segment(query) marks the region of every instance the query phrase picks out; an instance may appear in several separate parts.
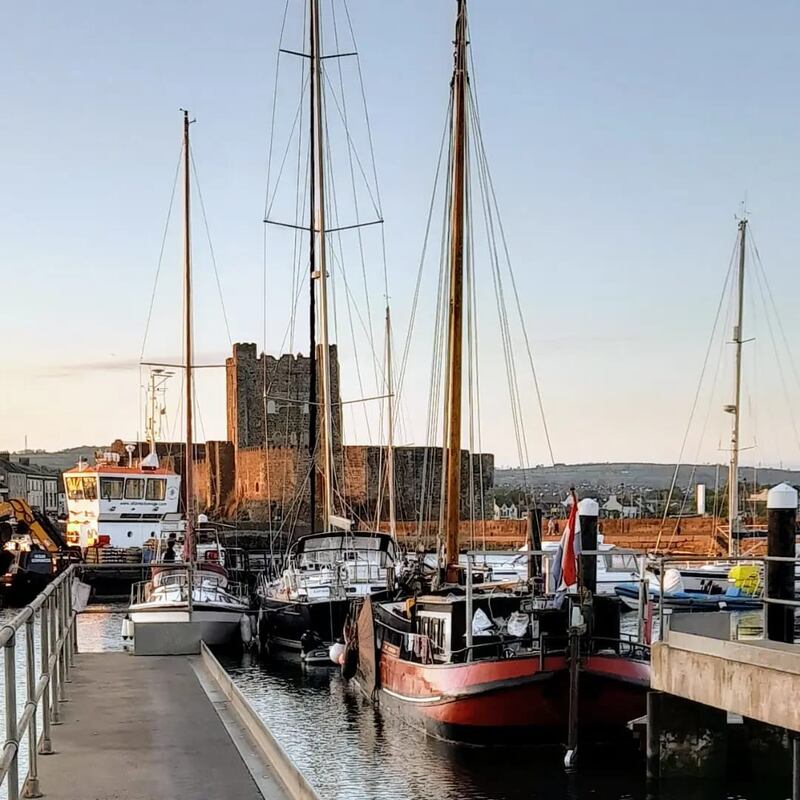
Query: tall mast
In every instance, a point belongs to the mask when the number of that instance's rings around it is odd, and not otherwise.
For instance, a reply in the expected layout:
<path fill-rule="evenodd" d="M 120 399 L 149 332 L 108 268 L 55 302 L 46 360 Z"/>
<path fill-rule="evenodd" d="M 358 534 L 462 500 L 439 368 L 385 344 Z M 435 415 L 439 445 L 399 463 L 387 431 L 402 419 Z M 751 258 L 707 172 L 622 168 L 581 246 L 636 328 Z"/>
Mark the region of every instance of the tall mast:
<path fill-rule="evenodd" d="M 311 241 L 311 280 L 317 282 L 317 297 L 319 304 L 322 405 L 324 446 L 321 450 L 321 459 L 323 487 L 323 509 L 322 518 L 323 530 L 328 528 L 333 505 L 332 468 L 332 450 L 333 446 L 330 368 L 330 356 L 328 324 L 325 218 L 323 118 L 322 97 L 322 70 L 320 50 L 320 23 L 319 0 L 310 0 L 310 49 L 312 106 L 311 111 L 311 198 L 312 208 Z M 312 356 L 312 369 L 316 370 L 316 363 Z"/>
<path fill-rule="evenodd" d="M 184 478 L 186 517 L 186 526 L 184 544 L 185 555 L 183 560 L 194 561 L 194 515 L 193 478 L 193 401 L 192 366 L 193 360 L 192 343 L 191 244 L 190 219 L 190 165 L 189 116 L 187 110 L 183 110 L 184 202 L 184 301 L 185 404 L 186 424 L 185 432 Z"/>
<path fill-rule="evenodd" d="M 312 144 L 310 151 L 312 163 L 309 173 L 310 188 L 309 193 L 310 200 L 309 235 L 309 365 L 309 433 L 308 442 L 309 464 L 309 509 L 311 534 L 316 532 L 316 476 L 317 410 L 316 315 L 316 270 L 315 195 L 315 170 L 313 166 L 315 151 Z M 316 82 L 313 78 L 313 65 L 309 93 L 310 101 L 310 141 L 314 142 L 316 127 L 315 113 L 316 103 Z M 314 35 L 313 12 L 314 3 L 312 2 L 312 14 L 308 15 L 311 20 L 309 27 L 309 44 L 312 55 L 312 66 L 316 40 Z"/>
<path fill-rule="evenodd" d="M 738 276 L 738 297 L 737 320 L 733 333 L 733 339 L 735 346 L 735 382 L 733 406 L 733 421 L 731 437 L 731 455 L 729 471 L 729 555 L 736 555 L 737 547 L 736 535 L 740 525 L 738 483 L 739 449 L 740 407 L 743 330 L 743 312 L 747 218 L 743 218 L 738 224 L 740 244 Z"/>
<path fill-rule="evenodd" d="M 451 84 L 453 111 L 452 134 L 452 194 L 450 200 L 450 227 L 447 383 L 446 392 L 447 403 L 445 423 L 446 447 L 444 455 L 444 526 L 444 559 L 446 568 L 458 563 L 458 538 L 460 514 L 462 356 L 463 332 L 463 276 L 466 150 L 466 97 L 467 79 L 466 42 L 466 0 L 457 0 L 454 73 Z"/>
<path fill-rule="evenodd" d="M 387 462 L 387 481 L 389 500 L 389 523 L 391 538 L 396 539 L 395 479 L 394 472 L 394 445 L 393 441 L 394 419 L 394 399 L 392 365 L 390 308 L 387 302 L 386 311 L 386 334 L 387 396 L 388 401 L 387 410 L 387 421 L 388 425 L 387 440 L 388 457 Z"/>

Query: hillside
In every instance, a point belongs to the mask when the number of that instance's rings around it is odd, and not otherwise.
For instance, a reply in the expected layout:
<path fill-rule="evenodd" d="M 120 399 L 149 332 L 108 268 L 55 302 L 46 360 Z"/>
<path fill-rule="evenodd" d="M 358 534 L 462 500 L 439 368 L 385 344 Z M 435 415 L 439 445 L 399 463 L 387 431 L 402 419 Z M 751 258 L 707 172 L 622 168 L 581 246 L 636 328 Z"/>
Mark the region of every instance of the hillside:
<path fill-rule="evenodd" d="M 623 485 L 630 488 L 660 490 L 670 489 L 675 465 L 644 462 L 613 462 L 608 463 L 562 464 L 552 467 L 536 467 L 525 470 L 517 468 L 507 469 L 498 468 L 495 472 L 495 485 L 499 487 L 519 487 L 527 485 L 535 489 L 562 489 L 572 486 L 612 491 Z M 93 462 L 95 452 L 104 448 L 99 445 L 85 445 L 52 452 L 27 452 L 11 453 L 14 460 L 21 456 L 28 457 L 33 464 L 65 470 L 75 465 L 81 457 Z M 715 485 L 718 469 L 720 486 L 726 483 L 727 465 L 707 465 L 681 465 L 677 485 L 684 488 L 689 484 L 704 483 L 712 490 Z M 755 474 L 759 485 L 774 485 L 783 481 L 800 486 L 800 471 L 774 468 L 759 468 Z M 741 474 L 749 481 L 753 481 L 753 471 L 750 467 L 741 469 Z"/>
<path fill-rule="evenodd" d="M 497 469 L 495 473 L 495 485 L 507 487 L 527 485 L 536 488 L 566 487 L 570 485 L 612 490 L 622 485 L 644 489 L 669 490 L 676 465 L 641 462 L 618 463 L 559 464 L 555 467 L 539 467 L 528 469 Z M 681 465 L 678 477 L 678 486 L 685 487 L 689 484 L 706 483 L 710 489 L 715 486 L 718 469 L 720 486 L 725 484 L 727 476 L 727 465 Z M 757 483 L 761 485 L 773 485 L 783 481 L 796 485 L 800 484 L 800 471 L 771 468 L 759 468 L 756 473 Z M 753 481 L 753 468 L 741 468 L 740 474 L 749 481 Z"/>
<path fill-rule="evenodd" d="M 42 451 L 22 451 L 11 454 L 12 460 L 18 460 L 21 456 L 29 459 L 31 464 L 57 469 L 63 471 L 75 466 L 81 457 L 88 459 L 90 463 L 94 463 L 94 453 L 103 447 L 96 445 L 84 445 L 57 451 L 50 452 Z"/>

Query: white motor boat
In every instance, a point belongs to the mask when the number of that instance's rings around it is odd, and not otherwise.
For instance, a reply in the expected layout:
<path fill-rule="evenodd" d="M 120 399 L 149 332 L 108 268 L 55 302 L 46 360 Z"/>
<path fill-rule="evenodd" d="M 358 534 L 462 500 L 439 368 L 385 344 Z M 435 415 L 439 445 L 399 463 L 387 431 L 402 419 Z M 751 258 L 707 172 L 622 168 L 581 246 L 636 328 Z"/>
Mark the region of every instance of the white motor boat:
<path fill-rule="evenodd" d="M 636 554 L 605 543 L 599 538 L 597 549 L 602 553 L 597 557 L 597 594 L 606 595 L 614 595 L 616 585 L 640 580 L 640 568 Z M 516 582 L 526 580 L 528 575 L 528 549 L 526 545 L 514 554 L 486 551 L 471 554 L 474 567 L 490 570 L 489 580 L 499 582 Z M 541 549 L 545 554 L 543 558 L 552 562 L 559 547 L 558 542 L 544 542 Z M 426 564 L 435 568 L 435 554 L 426 556 Z M 466 566 L 467 555 L 462 553 L 459 560 L 462 566 Z"/>
<path fill-rule="evenodd" d="M 243 616 L 246 618 L 249 607 L 246 598 L 236 585 L 229 583 L 225 569 L 211 563 L 201 563 L 190 567 L 181 563 L 173 565 L 163 563 L 152 566 L 152 579 L 133 585 L 128 616 L 134 627 L 134 637 L 137 626 L 152 624 L 177 623 L 192 623 L 200 639 L 209 645 L 223 645 L 239 639 Z M 189 590 L 191 584 L 191 598 Z"/>

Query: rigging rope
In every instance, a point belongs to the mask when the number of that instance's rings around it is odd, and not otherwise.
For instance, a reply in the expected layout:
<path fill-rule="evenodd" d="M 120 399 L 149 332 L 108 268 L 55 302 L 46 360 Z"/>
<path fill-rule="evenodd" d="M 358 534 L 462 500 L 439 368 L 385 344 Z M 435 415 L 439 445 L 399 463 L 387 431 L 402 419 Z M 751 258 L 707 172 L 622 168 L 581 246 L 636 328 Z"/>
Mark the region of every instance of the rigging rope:
<path fill-rule="evenodd" d="M 533 354 L 533 350 L 522 310 L 515 274 L 512 265 L 508 243 L 499 209 L 499 205 L 491 172 L 489 168 L 483 136 L 474 65 L 473 51 L 470 47 L 469 55 L 472 74 L 470 93 L 471 101 L 474 107 L 475 122 L 474 126 L 479 150 L 483 154 L 482 159 L 485 165 L 487 183 L 496 212 L 498 230 L 503 248 L 506 264 L 509 274 L 517 312 L 522 332 L 538 405 L 544 435 L 551 463 L 555 467 L 555 458 L 545 412 L 542 394 Z M 523 480 L 528 479 L 525 471 Z"/>
<path fill-rule="evenodd" d="M 697 386 L 691 407 L 689 418 L 684 434 L 678 458 L 675 467 L 655 547 L 655 552 L 658 552 L 661 539 L 669 508 L 675 488 L 680 467 L 682 463 L 684 453 L 694 416 L 698 403 L 713 343 L 727 291 L 733 269 L 738 239 L 734 246 L 716 311 Z"/>
<path fill-rule="evenodd" d="M 224 300 L 221 283 L 207 217 L 202 193 L 192 148 L 190 148 L 190 158 L 192 170 L 194 177 L 206 234 L 220 302 L 229 345 L 232 347 L 232 340 L 227 312 Z"/>
<path fill-rule="evenodd" d="M 183 144 L 181 143 L 174 176 L 167 214 L 162 236 L 153 287 L 146 321 L 145 330 L 140 355 L 140 361 L 144 360 L 144 353 L 146 348 L 155 300 L 163 259 L 169 226 L 180 170 L 183 153 Z"/>

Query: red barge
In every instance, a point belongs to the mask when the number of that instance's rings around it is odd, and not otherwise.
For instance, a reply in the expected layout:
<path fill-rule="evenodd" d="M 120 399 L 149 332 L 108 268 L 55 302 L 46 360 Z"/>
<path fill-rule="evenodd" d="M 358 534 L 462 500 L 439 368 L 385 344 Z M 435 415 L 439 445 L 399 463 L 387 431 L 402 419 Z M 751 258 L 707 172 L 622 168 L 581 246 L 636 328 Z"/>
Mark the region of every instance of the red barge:
<path fill-rule="evenodd" d="M 475 278 L 470 211 L 469 129 L 478 124 L 477 106 L 469 82 L 467 0 L 457 0 L 454 64 L 451 86 L 446 202 L 449 225 L 445 233 L 447 265 L 442 264 L 441 307 L 447 347 L 434 355 L 444 364 L 442 383 L 444 433 L 439 517 L 438 568 L 432 583 L 438 591 L 421 592 L 406 600 L 389 602 L 366 598 L 348 632 L 343 673 L 354 674 L 366 694 L 425 733 L 441 739 L 461 742 L 568 743 L 568 762 L 574 763 L 579 730 L 618 731 L 645 711 L 650 669 L 648 647 L 620 640 L 620 601 L 596 596 L 596 567 L 588 551 L 587 580 L 579 573 L 578 501 L 573 489 L 570 516 L 558 557 L 558 593 L 545 596 L 542 585 L 474 584 L 470 565 L 465 576 L 460 565 L 459 524 L 466 515 L 462 506 L 462 403 L 463 363 L 465 289 Z M 487 230 L 494 230 L 497 211 L 479 132 L 470 145 L 479 154 L 477 168 Z M 592 501 L 592 522 L 582 543 L 589 552 L 596 544 L 597 504 Z M 474 401 L 472 363 L 475 355 L 468 349 L 470 402 Z M 498 265 L 494 280 L 498 308 L 503 308 Z M 476 309 L 467 303 L 467 323 L 471 325 Z M 509 368 L 509 387 L 513 394 L 517 376 Z M 533 536 L 528 550 L 533 570 Z"/>
<path fill-rule="evenodd" d="M 503 620 L 514 614 L 517 626 L 525 625 L 525 631 L 514 637 L 505 632 L 476 636 L 472 647 L 452 647 L 459 640 L 463 641 L 466 622 L 466 598 L 447 593 L 420 596 L 414 601 L 377 603 L 367 600 L 361 609 L 357 625 L 358 655 L 357 681 L 363 690 L 383 707 L 430 736 L 447 741 L 475 743 L 559 743 L 565 739 L 570 703 L 570 659 L 566 632 L 567 614 L 556 608 L 531 608 L 530 596 L 497 589 L 475 591 L 472 600 L 474 613 L 494 613 L 493 620 Z M 597 735 L 613 735 L 625 730 L 626 723 L 645 713 L 650 678 L 649 649 L 624 640 L 584 638 L 578 661 L 579 687 L 579 729 Z"/>

